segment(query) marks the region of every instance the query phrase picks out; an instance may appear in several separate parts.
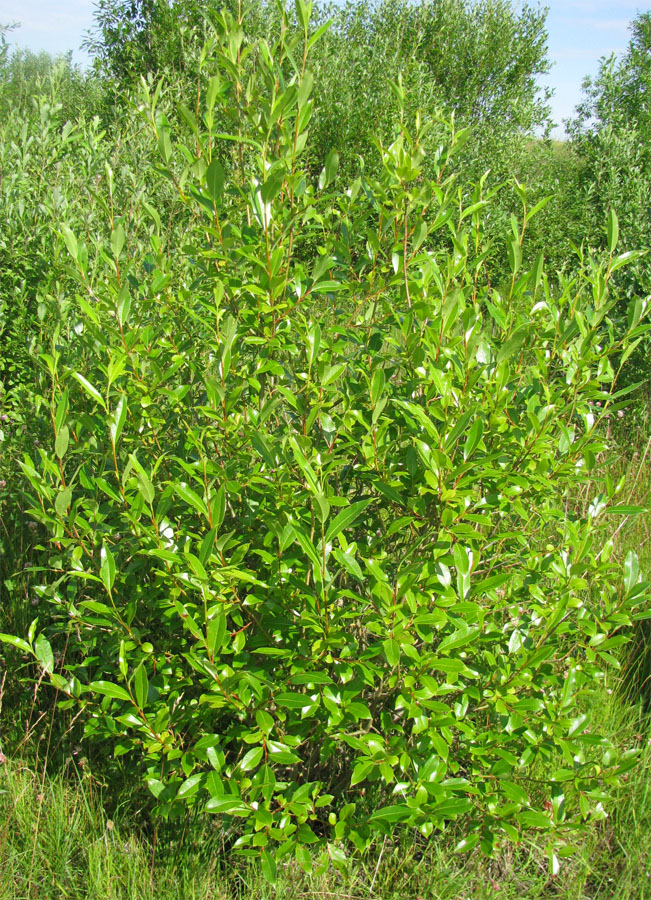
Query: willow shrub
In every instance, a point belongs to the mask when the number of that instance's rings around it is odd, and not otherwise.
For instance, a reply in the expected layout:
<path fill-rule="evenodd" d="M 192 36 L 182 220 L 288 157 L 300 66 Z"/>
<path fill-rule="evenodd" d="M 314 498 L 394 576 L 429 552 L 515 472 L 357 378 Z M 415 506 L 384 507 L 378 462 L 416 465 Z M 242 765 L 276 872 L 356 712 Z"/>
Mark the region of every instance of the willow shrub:
<path fill-rule="evenodd" d="M 584 516 L 572 512 L 571 491 L 587 478 L 604 447 L 599 422 L 622 402 L 614 377 L 645 330 L 642 301 L 632 303 L 625 335 L 613 332 L 609 276 L 629 258 L 615 255 L 616 219 L 610 218 L 611 255 L 557 286 L 547 278 L 541 257 L 532 271 L 521 270 L 523 222 L 506 236 L 512 278 L 498 294 L 482 257 L 482 184 L 466 208 L 446 162 L 469 136 L 451 126 L 435 161 L 436 180 L 422 177 L 424 125 L 404 126 L 382 153 L 381 176 L 338 187 L 335 154 L 329 154 L 317 185 L 301 171 L 311 111 L 309 10 L 298 0 L 299 31 L 285 27 L 277 45 L 248 41 L 227 13 L 203 59 L 218 66 L 197 103 L 182 108 L 177 130 L 162 111 L 163 88 L 143 85 L 142 114 L 151 125 L 156 169 L 192 212 L 193 224 L 172 258 L 161 251 L 160 222 L 148 206 L 151 251 L 136 253 L 118 217 L 90 268 L 87 248 L 64 223 L 60 228 L 79 286 L 66 331 L 51 310 L 52 343 L 40 358 L 44 374 L 34 413 L 50 423 L 51 439 L 21 461 L 34 518 L 47 530 L 40 594 L 49 601 L 50 620 L 24 638 L 3 638 L 37 657 L 58 690 L 84 715 L 87 737 L 112 747 L 128 772 L 142 771 L 162 815 L 174 817 L 190 806 L 219 817 L 238 852 L 259 857 L 272 880 L 279 860 L 294 855 L 302 866 L 344 865 L 348 848 L 362 849 L 399 825 L 429 837 L 456 820 L 460 851 L 480 844 L 485 853 L 534 829 L 546 835 L 553 868 L 585 824 L 604 817 L 608 790 L 635 761 L 593 730 L 586 700 L 643 612 L 647 589 L 631 554 L 623 573 L 594 535 L 616 502 L 617 488 L 607 477 Z M 247 57 L 255 63 L 246 85 L 238 78 Z"/>

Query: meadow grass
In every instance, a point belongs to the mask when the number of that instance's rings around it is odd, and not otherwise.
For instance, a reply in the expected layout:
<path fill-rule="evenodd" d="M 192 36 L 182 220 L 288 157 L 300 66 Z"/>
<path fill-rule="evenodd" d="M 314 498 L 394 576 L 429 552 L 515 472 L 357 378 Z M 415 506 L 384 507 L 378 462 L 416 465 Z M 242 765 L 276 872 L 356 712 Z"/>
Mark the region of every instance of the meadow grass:
<path fill-rule="evenodd" d="M 106 794 L 91 774 L 74 767 L 50 776 L 11 759 L 0 767 L 0 900 L 201 900 L 244 900 L 248 898 L 288 900 L 481 900 L 641 900 L 651 896 L 651 740 L 639 706 L 629 706 L 619 694 L 606 692 L 598 705 L 600 719 L 620 745 L 641 747 L 640 763 L 613 798 L 607 820 L 583 835 L 579 852 L 563 862 L 557 877 L 550 876 L 543 842 L 503 850 L 490 860 L 476 853 L 463 857 L 452 852 L 456 838 L 453 832 L 435 834 L 428 843 L 415 842 L 399 834 L 379 846 L 344 875 L 332 870 L 318 877 L 309 877 L 292 864 L 280 869 L 279 882 L 273 887 L 265 883 L 252 865 L 224 857 L 220 836 L 210 822 L 190 821 L 148 835 L 142 829 L 137 810 L 124 803 L 118 805 L 113 821 L 106 816 Z"/>

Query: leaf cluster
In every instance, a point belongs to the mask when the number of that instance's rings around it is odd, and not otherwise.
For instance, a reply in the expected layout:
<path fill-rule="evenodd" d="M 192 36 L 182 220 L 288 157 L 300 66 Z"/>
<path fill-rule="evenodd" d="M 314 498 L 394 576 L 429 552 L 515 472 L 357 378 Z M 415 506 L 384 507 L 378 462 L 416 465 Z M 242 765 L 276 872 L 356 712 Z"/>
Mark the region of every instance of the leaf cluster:
<path fill-rule="evenodd" d="M 632 512 L 616 502 L 621 486 L 607 478 L 585 512 L 573 512 L 567 499 L 606 448 L 599 422 L 626 401 L 617 381 L 621 368 L 648 330 L 645 302 L 632 300 L 624 329 L 614 329 L 612 276 L 633 258 L 617 252 L 617 218 L 609 218 L 609 254 L 556 283 L 546 273 L 542 255 L 527 267 L 522 252 L 526 224 L 545 204 L 526 205 L 503 236 L 507 277 L 494 282 L 482 235 L 492 196 L 481 182 L 465 193 L 447 166 L 470 136 L 451 121 L 409 118 L 399 82 L 400 125 L 390 141 L 377 140 L 377 175 L 363 174 L 345 186 L 333 151 L 316 178 L 307 168 L 316 81 L 309 59 L 327 27 L 311 25 L 310 5 L 298 0 L 294 20 L 285 11 L 275 40 L 247 35 L 243 20 L 225 11 L 216 19 L 201 65 L 205 88 L 191 105 L 171 106 L 163 81 L 142 79 L 138 116 L 147 133 L 147 168 L 128 216 L 115 207 L 113 170 L 106 171 L 105 230 L 91 235 L 60 216 L 56 251 L 65 261 L 67 301 L 45 309 L 51 341 L 39 348 L 33 410 L 43 438 L 19 460 L 30 513 L 43 530 L 38 594 L 51 611 L 44 629 L 0 639 L 38 661 L 68 708 L 82 713 L 86 736 L 144 777 L 159 814 L 173 819 L 189 807 L 217 816 L 233 849 L 258 859 L 272 881 L 278 861 L 293 855 L 302 867 L 336 865 L 399 825 L 428 837 L 457 820 L 463 851 L 479 845 L 489 856 L 505 840 L 520 841 L 533 828 L 549 836 L 549 856 L 571 853 L 585 824 L 603 819 L 609 791 L 635 763 L 635 752 L 619 753 L 585 713 L 585 700 L 645 611 L 649 588 L 632 553 L 622 573 L 595 535 L 603 517 Z M 428 158 L 428 136 L 437 128 L 446 142 Z M 540 763 L 560 755 L 564 765 L 541 775 Z"/>

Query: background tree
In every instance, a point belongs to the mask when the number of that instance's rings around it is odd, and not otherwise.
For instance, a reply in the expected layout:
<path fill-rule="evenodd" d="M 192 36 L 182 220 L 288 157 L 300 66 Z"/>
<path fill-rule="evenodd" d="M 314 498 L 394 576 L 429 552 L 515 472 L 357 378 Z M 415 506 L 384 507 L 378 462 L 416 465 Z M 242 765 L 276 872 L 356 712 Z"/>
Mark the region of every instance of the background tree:
<path fill-rule="evenodd" d="M 374 160 L 374 139 L 392 134 L 397 124 L 397 107 L 391 84 L 402 78 L 410 110 L 419 108 L 424 117 L 432 118 L 439 108 L 455 115 L 460 126 L 473 125 L 481 136 L 468 149 L 463 161 L 474 159 L 480 175 L 490 165 L 496 177 L 512 169 L 513 142 L 506 151 L 505 135 L 521 138 L 551 124 L 547 93 L 539 88 L 538 78 L 549 70 L 544 10 L 526 4 L 520 8 L 507 0 L 421 0 L 417 5 L 401 0 L 350 0 L 343 6 L 327 2 L 314 11 L 319 26 L 331 21 L 331 27 L 314 49 L 310 62 L 317 86 L 311 136 L 318 169 L 331 148 L 339 151 L 343 172 L 357 169 L 360 158 Z M 171 71 L 196 77 L 196 61 L 206 36 L 206 21 L 214 18 L 224 3 L 178 0 L 99 0 L 95 27 L 85 45 L 95 57 L 97 68 L 120 85 L 134 84 L 141 74 Z M 278 35 L 282 21 L 276 5 L 256 0 L 245 4 L 232 0 L 225 4 L 238 20 L 245 22 L 248 37 Z"/>
<path fill-rule="evenodd" d="M 638 15 L 631 25 L 631 39 L 623 57 L 619 60 L 614 56 L 602 59 L 597 77 L 585 79 L 583 86 L 584 97 L 577 110 L 577 116 L 569 123 L 574 147 L 582 158 L 583 164 L 580 180 L 584 195 L 583 218 L 587 225 L 590 239 L 596 244 L 602 238 L 598 225 L 606 208 L 615 207 L 618 213 L 623 242 L 626 248 L 650 246 L 651 228 L 649 221 L 651 172 L 651 12 Z M 648 293 L 651 283 L 646 266 L 641 264 L 628 271 L 627 289 L 630 294 L 639 288 Z"/>
<path fill-rule="evenodd" d="M 166 0 L 99 0 L 95 14 L 95 27 L 85 43 L 86 48 L 94 55 L 97 68 L 103 73 L 116 80 L 119 85 L 131 84 L 142 74 L 158 72 L 167 66 L 183 70 L 185 62 L 185 52 L 184 40 L 187 36 L 188 13 L 195 13 L 194 26 L 200 21 L 199 6 L 195 1 L 171 4 Z"/>
<path fill-rule="evenodd" d="M 581 227 L 581 237 L 586 246 L 604 246 L 606 238 L 601 224 L 608 210 L 614 208 L 618 216 L 623 250 L 650 250 L 651 240 L 651 11 L 637 16 L 630 26 L 631 37 L 626 51 L 619 61 L 614 55 L 601 60 L 596 78 L 586 78 L 583 85 L 584 98 L 577 109 L 577 116 L 570 122 L 571 144 L 581 161 L 576 189 L 572 191 L 575 219 Z M 618 273 L 616 284 L 624 298 L 651 293 L 651 277 L 647 257 L 643 256 L 633 265 Z M 647 349 L 638 354 L 628 372 L 631 379 L 648 381 Z"/>

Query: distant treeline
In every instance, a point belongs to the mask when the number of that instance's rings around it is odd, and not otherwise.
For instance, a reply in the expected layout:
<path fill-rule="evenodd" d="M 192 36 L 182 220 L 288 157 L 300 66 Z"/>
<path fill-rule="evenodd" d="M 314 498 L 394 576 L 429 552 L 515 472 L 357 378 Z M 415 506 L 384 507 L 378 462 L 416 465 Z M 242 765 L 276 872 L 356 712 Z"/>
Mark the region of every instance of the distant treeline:
<path fill-rule="evenodd" d="M 399 126 L 400 118 L 453 116 L 457 130 L 471 127 L 471 135 L 448 169 L 462 173 L 464 186 L 481 183 L 484 194 L 498 188 L 501 193 L 484 226 L 483 249 L 494 260 L 504 259 L 503 233 L 520 202 L 514 179 L 526 190 L 528 206 L 546 203 L 528 227 L 523 260 L 529 263 L 544 251 L 549 269 L 572 273 L 580 255 L 606 247 L 604 223 L 609 209 L 617 210 L 621 245 L 627 250 L 648 250 L 651 232 L 650 77 L 651 13 L 642 13 L 632 22 L 630 45 L 621 59 L 601 60 L 598 76 L 585 80 L 583 100 L 569 126 L 569 140 L 561 143 L 547 139 L 553 125 L 548 91 L 540 87 L 541 76 L 549 71 L 545 9 L 501 0 L 429 0 L 415 4 L 404 0 L 349 0 L 345 5 L 317 3 L 312 20 L 325 31 L 309 52 L 315 87 L 305 168 L 317 177 L 329 152 L 338 152 L 340 175 L 352 181 L 361 171 L 374 174 L 382 163 L 375 142 L 389 139 Z M 261 35 L 270 46 L 282 38 L 283 20 L 279 4 L 262 0 L 172 0 L 98 0 L 94 26 L 84 43 L 93 60 L 88 71 L 73 65 L 69 56 L 55 60 L 44 54 L 8 50 L 3 31 L 0 59 L 0 114 L 30 123 L 44 117 L 44 103 L 57 126 L 99 116 L 100 127 L 114 138 L 126 140 L 141 79 L 162 82 L 170 119 L 177 117 L 180 97 L 190 108 L 209 77 L 210 34 L 224 6 L 246 25 L 239 52 L 243 61 L 249 60 L 249 75 L 237 88 L 246 100 L 256 61 L 248 55 L 250 42 Z M 645 257 L 618 274 L 615 283 L 625 299 L 651 293 L 651 278 Z M 16 269 L 16 247 L 7 235 L 0 245 L 0 264 L 21 283 L 41 277 L 26 260 Z M 426 150 L 433 167 L 441 134 L 435 127 L 430 133 Z M 632 378 L 647 378 L 642 356 Z M 0 301 L 14 307 L 16 292 Z"/>

